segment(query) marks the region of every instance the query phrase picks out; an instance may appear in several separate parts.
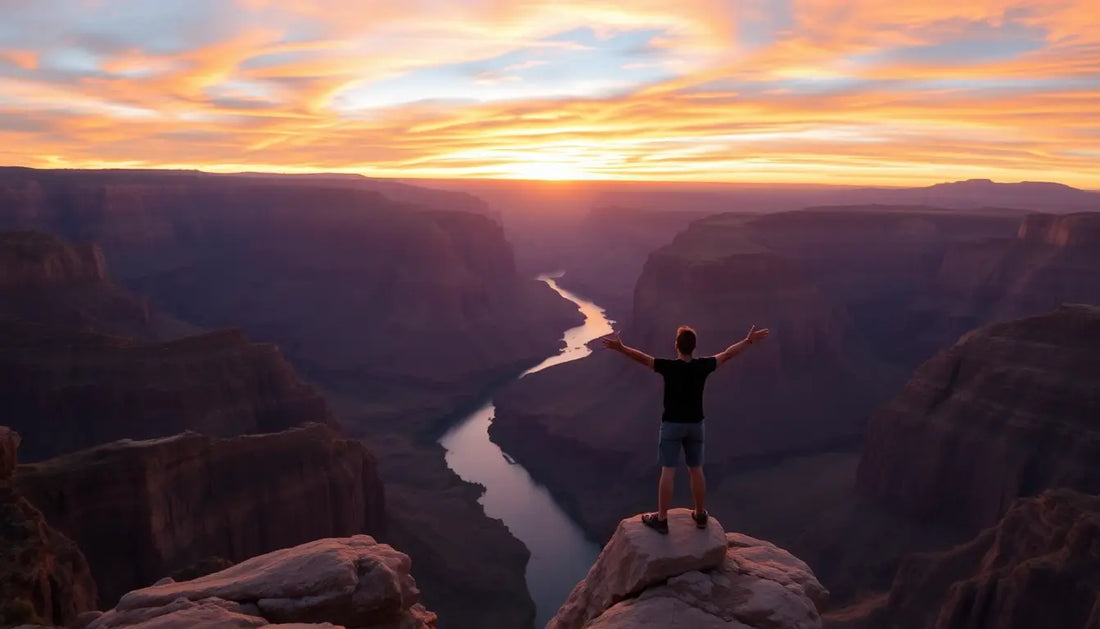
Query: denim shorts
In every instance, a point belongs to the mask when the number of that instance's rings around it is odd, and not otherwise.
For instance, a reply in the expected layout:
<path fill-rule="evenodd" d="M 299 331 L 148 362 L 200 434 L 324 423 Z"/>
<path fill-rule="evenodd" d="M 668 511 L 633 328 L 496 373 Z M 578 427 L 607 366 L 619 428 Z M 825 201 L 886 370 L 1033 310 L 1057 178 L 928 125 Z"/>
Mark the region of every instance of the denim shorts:
<path fill-rule="evenodd" d="M 704 456 L 705 427 L 704 422 L 692 423 L 684 423 L 662 422 L 659 435 L 659 464 L 663 467 L 678 467 L 680 459 L 680 452 L 683 450 L 688 467 L 699 467 L 703 465 Z"/>

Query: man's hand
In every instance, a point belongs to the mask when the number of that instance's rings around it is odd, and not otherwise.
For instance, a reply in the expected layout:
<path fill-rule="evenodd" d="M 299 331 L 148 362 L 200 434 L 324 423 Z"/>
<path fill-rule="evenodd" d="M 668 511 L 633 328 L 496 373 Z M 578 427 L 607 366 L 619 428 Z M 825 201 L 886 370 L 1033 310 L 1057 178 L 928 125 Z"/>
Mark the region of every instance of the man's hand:
<path fill-rule="evenodd" d="M 766 328 L 759 330 L 752 326 L 745 340 L 750 344 L 751 344 L 764 339 L 769 335 L 770 331 Z"/>
<path fill-rule="evenodd" d="M 611 335 L 601 338 L 601 342 L 605 348 L 617 351 L 637 362 L 651 369 L 654 367 L 654 358 L 648 354 L 627 346 L 623 343 L 618 333 L 612 333 Z"/>
<path fill-rule="evenodd" d="M 619 333 L 614 333 L 606 337 L 600 338 L 601 342 L 605 348 L 622 352 L 624 348 L 624 345 L 620 337 Z"/>
<path fill-rule="evenodd" d="M 768 336 L 770 332 L 766 329 L 757 330 L 753 325 L 745 338 L 741 341 L 732 345 L 722 352 L 714 356 L 717 362 L 717 365 L 721 365 L 739 354 L 749 345 L 762 340 Z"/>

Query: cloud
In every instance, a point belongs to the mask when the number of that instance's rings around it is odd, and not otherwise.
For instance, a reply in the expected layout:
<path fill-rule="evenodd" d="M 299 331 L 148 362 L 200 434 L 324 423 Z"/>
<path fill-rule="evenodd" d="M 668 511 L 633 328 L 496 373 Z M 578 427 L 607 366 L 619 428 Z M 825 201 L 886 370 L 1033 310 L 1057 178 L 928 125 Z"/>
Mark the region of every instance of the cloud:
<path fill-rule="evenodd" d="M 77 0 L 42 0 L 32 3 L 5 3 L 0 31 L 0 162 L 36 166 L 129 166 L 360 172 L 383 176 L 529 176 L 540 171 L 605 178 L 914 183 L 969 176 L 1009 179 L 1053 179 L 1100 188 L 1096 103 L 1100 101 L 1100 6 L 1091 0 L 882 3 L 875 0 L 705 0 L 610 2 L 484 0 L 476 2 L 310 0 L 162 0 L 156 3 L 118 0 L 96 6 Z"/>

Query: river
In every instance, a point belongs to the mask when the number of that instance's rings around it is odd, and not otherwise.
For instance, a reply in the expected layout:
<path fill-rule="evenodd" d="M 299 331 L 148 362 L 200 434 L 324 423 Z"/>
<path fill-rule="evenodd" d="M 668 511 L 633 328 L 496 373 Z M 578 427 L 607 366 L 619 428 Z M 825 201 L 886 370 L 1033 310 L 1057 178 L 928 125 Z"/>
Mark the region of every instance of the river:
<path fill-rule="evenodd" d="M 569 518 L 553 499 L 547 489 L 533 480 L 526 470 L 489 439 L 488 429 L 496 408 L 491 401 L 459 422 L 440 438 L 449 467 L 465 480 L 483 485 L 486 489 L 480 500 L 488 516 L 501 519 L 515 537 L 524 543 L 532 555 L 526 569 L 527 586 L 537 607 L 536 627 L 544 627 L 577 582 L 584 577 L 600 551 L 599 547 L 586 539 L 579 526 Z M 538 277 L 565 298 L 577 304 L 585 318 L 583 325 L 567 330 L 563 336 L 565 346 L 560 352 L 523 373 L 520 378 L 555 365 L 585 357 L 590 353 L 587 343 L 612 331 L 612 324 L 602 308 L 563 289 L 556 282 L 557 274 Z"/>

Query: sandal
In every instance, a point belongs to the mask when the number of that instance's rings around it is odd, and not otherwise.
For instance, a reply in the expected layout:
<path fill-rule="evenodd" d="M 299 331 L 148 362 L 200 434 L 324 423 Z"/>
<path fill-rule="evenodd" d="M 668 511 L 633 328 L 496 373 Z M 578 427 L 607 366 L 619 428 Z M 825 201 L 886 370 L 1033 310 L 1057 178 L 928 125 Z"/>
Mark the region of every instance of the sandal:
<path fill-rule="evenodd" d="M 667 535 L 669 531 L 667 519 L 663 520 L 660 520 L 657 513 L 650 513 L 642 516 L 642 523 L 662 534 Z"/>
<path fill-rule="evenodd" d="M 709 513 L 704 509 L 701 514 L 692 511 L 692 518 L 695 522 L 697 529 L 705 529 L 708 523 Z"/>

